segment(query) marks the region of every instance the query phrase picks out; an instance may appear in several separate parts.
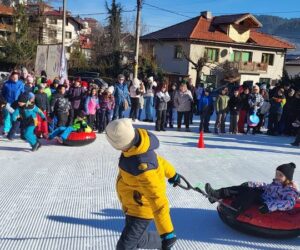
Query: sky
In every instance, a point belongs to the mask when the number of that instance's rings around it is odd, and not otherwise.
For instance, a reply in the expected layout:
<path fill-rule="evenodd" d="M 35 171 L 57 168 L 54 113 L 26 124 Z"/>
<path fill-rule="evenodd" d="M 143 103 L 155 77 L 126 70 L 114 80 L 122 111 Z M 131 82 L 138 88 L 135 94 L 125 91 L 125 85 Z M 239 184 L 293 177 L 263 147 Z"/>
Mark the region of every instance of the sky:
<path fill-rule="evenodd" d="M 209 10 L 215 15 L 249 12 L 255 14 L 275 15 L 287 18 L 295 18 L 300 17 L 300 0 L 214 0 L 143 0 L 145 4 L 143 5 L 142 14 L 142 21 L 148 32 L 158 30 L 199 15 L 201 11 Z M 101 13 L 105 13 L 105 0 L 68 0 L 67 7 L 74 15 L 81 14 L 82 17 L 92 17 L 98 20 L 105 25 L 106 19 L 106 15 Z M 128 12 L 124 13 L 124 17 L 125 23 L 134 23 L 135 15 L 136 0 L 118 0 L 116 1 L 122 5 L 124 10 L 133 12 Z M 172 11 L 177 13 L 177 14 L 165 12 L 149 5 L 151 5 Z M 57 6 L 61 5 L 60 1 L 55 1 Z M 112 0 L 106 0 L 110 4 Z M 96 14 L 94 15 L 83 15 L 85 14 Z"/>

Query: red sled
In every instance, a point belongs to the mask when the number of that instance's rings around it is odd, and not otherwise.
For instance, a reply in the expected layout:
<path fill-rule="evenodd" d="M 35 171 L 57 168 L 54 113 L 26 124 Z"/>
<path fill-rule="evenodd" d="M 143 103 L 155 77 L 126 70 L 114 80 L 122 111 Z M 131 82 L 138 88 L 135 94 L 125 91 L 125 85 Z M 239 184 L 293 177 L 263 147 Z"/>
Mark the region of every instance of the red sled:
<path fill-rule="evenodd" d="M 265 214 L 261 214 L 258 209 L 258 206 L 253 206 L 237 217 L 234 216 L 233 211 L 225 206 L 226 204 L 230 205 L 232 201 L 231 199 L 227 199 L 218 205 L 218 213 L 223 222 L 235 229 L 239 231 L 261 237 L 272 238 L 287 238 L 298 237 L 300 234 L 300 200 L 298 200 L 295 206 L 292 210 L 286 211 L 276 211 L 271 213 Z"/>
<path fill-rule="evenodd" d="M 93 132 L 88 133 L 84 132 L 72 132 L 68 137 L 67 139 L 63 141 L 63 144 L 69 146 L 82 146 L 87 145 L 95 141 L 96 139 L 96 134 Z"/>

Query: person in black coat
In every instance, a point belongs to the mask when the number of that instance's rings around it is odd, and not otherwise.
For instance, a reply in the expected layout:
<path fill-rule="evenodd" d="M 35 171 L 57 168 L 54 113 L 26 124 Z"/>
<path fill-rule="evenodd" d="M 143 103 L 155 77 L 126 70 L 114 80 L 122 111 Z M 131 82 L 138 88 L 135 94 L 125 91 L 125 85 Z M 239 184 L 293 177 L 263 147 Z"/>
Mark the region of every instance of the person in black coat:
<path fill-rule="evenodd" d="M 237 89 L 234 89 L 233 95 L 230 99 L 228 104 L 230 115 L 230 125 L 229 132 L 236 134 L 238 133 L 238 124 L 239 114 L 242 104 L 242 100 L 240 96 L 239 95 L 239 89 L 235 88 Z"/>
<path fill-rule="evenodd" d="M 176 111 L 174 104 L 174 99 L 176 92 L 177 88 L 177 84 L 175 83 L 174 82 L 171 86 L 171 88 L 169 90 L 170 101 L 167 104 L 167 116 L 166 123 L 165 127 L 167 127 L 168 122 L 169 123 L 169 127 L 172 128 L 173 128 L 174 124 L 174 119 Z"/>
<path fill-rule="evenodd" d="M 249 102 L 250 90 L 247 86 L 243 87 L 243 91 L 240 95 L 241 101 L 241 106 L 239 114 L 238 127 L 238 132 L 241 133 L 245 133 L 244 126 L 246 122 L 247 116 L 247 114 L 250 108 Z"/>

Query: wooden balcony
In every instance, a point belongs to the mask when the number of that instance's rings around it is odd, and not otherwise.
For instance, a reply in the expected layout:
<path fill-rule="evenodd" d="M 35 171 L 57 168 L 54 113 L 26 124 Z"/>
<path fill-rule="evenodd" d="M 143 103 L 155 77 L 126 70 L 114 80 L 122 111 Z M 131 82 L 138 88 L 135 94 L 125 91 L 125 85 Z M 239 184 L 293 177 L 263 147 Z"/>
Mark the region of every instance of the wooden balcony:
<path fill-rule="evenodd" d="M 255 62 L 230 62 L 231 67 L 238 69 L 239 73 L 246 73 L 255 74 L 264 73 L 268 71 L 268 64 Z"/>

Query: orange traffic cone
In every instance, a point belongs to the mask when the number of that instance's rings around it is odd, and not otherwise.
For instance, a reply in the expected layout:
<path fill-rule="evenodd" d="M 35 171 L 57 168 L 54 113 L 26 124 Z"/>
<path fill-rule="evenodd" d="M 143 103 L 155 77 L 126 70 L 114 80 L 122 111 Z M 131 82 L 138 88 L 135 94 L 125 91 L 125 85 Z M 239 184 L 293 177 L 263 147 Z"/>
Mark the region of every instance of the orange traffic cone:
<path fill-rule="evenodd" d="M 198 148 L 205 148 L 204 139 L 204 135 L 202 130 L 201 130 L 198 142 L 198 146 L 197 144 Z"/>

